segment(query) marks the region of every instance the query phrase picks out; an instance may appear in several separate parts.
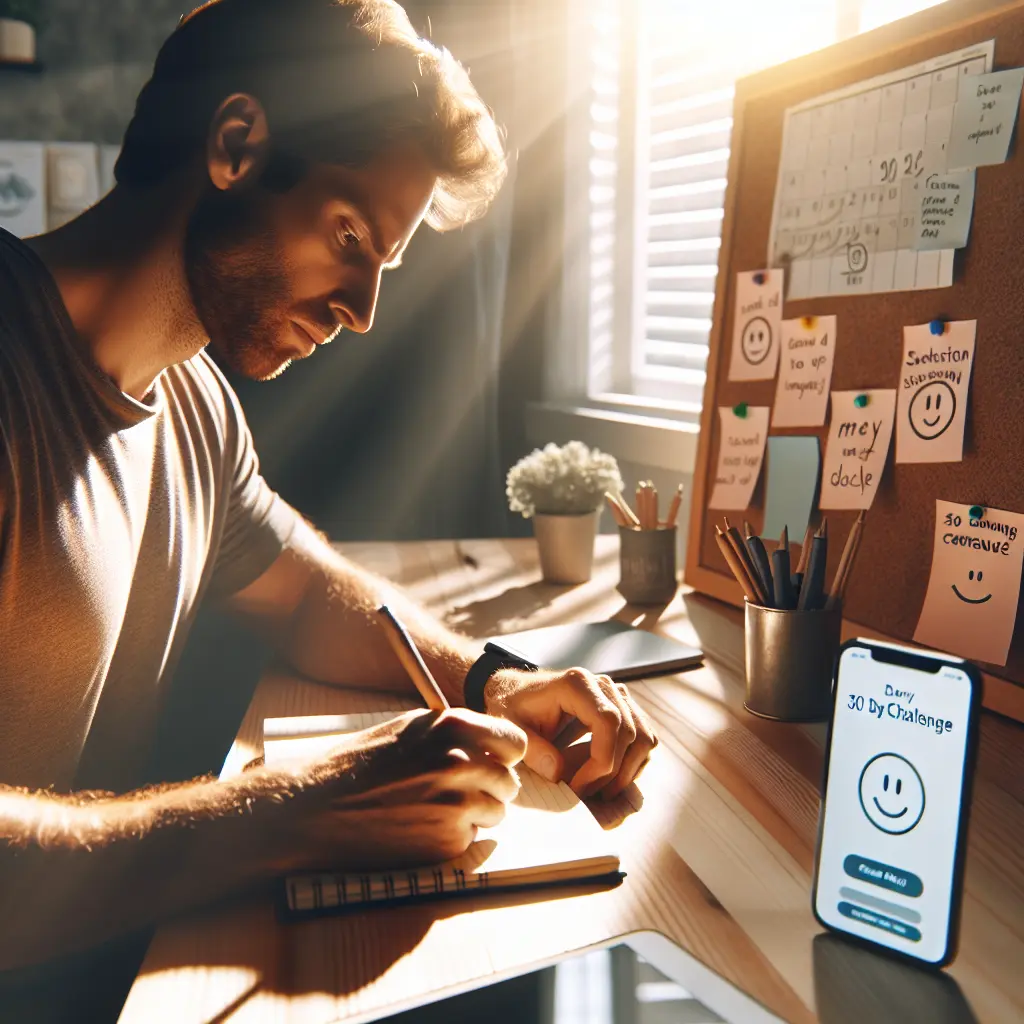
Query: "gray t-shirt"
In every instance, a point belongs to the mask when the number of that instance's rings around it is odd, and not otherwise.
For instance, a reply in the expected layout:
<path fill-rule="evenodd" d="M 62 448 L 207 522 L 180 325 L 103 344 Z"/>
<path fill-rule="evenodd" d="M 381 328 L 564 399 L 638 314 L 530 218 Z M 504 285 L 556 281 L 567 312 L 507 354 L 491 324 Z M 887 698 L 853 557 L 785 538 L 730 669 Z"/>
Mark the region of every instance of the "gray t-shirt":
<path fill-rule="evenodd" d="M 206 353 L 164 370 L 143 402 L 127 396 L 93 366 L 81 346 L 52 277 L 30 248 L 0 229 L 0 784 L 57 790 L 102 789 L 121 793 L 138 786 L 170 679 L 198 605 L 205 596 L 230 596 L 257 578 L 278 556 L 294 527 L 297 514 L 264 483 L 237 397 Z"/>

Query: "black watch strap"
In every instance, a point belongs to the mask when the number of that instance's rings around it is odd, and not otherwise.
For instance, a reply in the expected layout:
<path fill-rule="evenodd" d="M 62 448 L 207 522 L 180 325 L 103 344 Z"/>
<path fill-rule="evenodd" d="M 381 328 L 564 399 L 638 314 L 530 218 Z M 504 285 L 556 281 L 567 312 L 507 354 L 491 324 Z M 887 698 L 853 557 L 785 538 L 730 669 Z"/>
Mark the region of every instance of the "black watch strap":
<path fill-rule="evenodd" d="M 484 652 L 471 667 L 464 682 L 464 698 L 466 707 L 480 713 L 486 713 L 484 689 L 490 678 L 501 669 L 514 668 L 522 670 L 533 670 L 536 666 L 506 653 L 485 648 Z"/>

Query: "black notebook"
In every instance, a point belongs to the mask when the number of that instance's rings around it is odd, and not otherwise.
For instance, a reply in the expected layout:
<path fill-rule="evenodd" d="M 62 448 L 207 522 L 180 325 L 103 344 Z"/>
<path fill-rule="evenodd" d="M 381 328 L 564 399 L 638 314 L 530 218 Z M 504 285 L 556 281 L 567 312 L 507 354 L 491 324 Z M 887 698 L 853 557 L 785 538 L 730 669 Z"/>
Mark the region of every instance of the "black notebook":
<path fill-rule="evenodd" d="M 559 669 L 578 667 L 619 680 L 624 680 L 669 674 L 698 666 L 704 657 L 702 651 L 671 639 L 614 620 L 594 623 L 577 623 L 547 627 L 491 638 L 486 648 L 519 658 L 538 668 Z"/>

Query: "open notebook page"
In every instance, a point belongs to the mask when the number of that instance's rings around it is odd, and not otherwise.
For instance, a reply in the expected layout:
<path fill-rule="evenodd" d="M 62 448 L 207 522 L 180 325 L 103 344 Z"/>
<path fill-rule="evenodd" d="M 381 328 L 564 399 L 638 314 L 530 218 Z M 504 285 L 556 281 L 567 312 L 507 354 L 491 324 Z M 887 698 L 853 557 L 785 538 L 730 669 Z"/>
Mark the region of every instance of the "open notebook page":
<path fill-rule="evenodd" d="M 565 783 L 551 783 L 521 764 L 517 769 L 522 787 L 515 800 L 508 804 L 505 819 L 494 828 L 480 830 L 477 839 L 462 856 L 444 864 L 377 874 L 326 874 L 299 876 L 286 880 L 291 910 L 318 910 L 353 902 L 359 903 L 458 890 L 514 886 L 576 880 L 617 873 L 620 862 L 608 835 Z M 394 717 L 394 711 L 348 715 L 269 719 L 264 722 L 266 764 L 326 754 L 336 743 L 339 735 L 371 727 Z"/>

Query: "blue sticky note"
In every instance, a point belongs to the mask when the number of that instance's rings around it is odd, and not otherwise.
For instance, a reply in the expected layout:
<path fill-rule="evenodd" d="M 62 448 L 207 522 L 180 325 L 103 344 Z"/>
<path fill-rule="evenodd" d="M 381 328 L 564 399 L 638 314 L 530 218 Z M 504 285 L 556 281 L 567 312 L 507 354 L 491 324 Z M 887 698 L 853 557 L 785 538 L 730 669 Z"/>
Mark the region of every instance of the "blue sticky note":
<path fill-rule="evenodd" d="M 770 436 L 767 440 L 767 474 L 765 520 L 761 533 L 765 538 L 777 538 L 785 525 L 794 544 L 801 543 L 815 505 L 820 477 L 821 461 L 819 440 L 817 436 Z"/>

